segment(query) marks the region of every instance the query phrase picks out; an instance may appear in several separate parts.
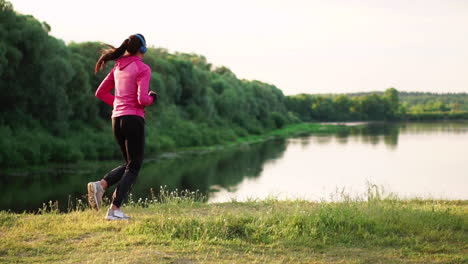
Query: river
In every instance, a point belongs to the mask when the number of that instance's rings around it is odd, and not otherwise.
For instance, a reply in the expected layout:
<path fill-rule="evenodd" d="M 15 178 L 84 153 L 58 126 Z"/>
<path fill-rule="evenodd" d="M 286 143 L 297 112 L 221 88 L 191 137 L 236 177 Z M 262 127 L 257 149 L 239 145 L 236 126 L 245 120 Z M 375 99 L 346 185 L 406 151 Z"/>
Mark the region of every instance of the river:
<path fill-rule="evenodd" d="M 369 187 L 376 186 L 387 195 L 395 195 L 401 198 L 468 199 L 468 121 L 449 121 L 445 122 L 381 123 L 369 123 L 363 128 L 356 128 L 347 133 L 327 135 L 307 135 L 286 139 L 278 139 L 252 144 L 247 144 L 210 151 L 194 151 L 167 153 L 146 160 L 132 192 L 134 200 L 151 197 L 151 188 L 157 192 L 163 185 L 168 190 L 197 190 L 208 196 L 208 203 L 236 200 L 241 201 L 270 198 L 285 199 L 338 200 L 344 197 L 364 197 Z M 78 199 L 85 201 L 86 183 L 100 178 L 109 170 L 118 165 L 120 161 L 102 161 L 33 169 L 26 171 L 16 170 L 0 176 L 0 210 L 23 211 L 34 211 L 49 201 L 58 201 L 61 210 L 75 206 Z M 111 197 L 112 190 L 105 195 Z"/>

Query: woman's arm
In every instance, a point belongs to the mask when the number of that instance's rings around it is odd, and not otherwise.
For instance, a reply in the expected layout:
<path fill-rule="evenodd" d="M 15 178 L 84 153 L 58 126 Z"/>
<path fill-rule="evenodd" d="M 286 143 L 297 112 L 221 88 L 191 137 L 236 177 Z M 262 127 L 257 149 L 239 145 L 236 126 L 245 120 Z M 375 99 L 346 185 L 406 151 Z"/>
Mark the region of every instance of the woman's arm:
<path fill-rule="evenodd" d="M 97 90 L 96 91 L 95 96 L 111 106 L 113 106 L 113 104 L 115 96 L 110 93 L 111 90 L 115 87 L 114 74 L 114 67 L 111 71 L 105 78 L 101 83 Z"/>
<path fill-rule="evenodd" d="M 145 68 L 137 77 L 137 96 L 139 104 L 144 106 L 148 106 L 152 104 L 153 102 L 153 98 L 152 96 L 148 94 L 149 90 L 149 84 L 151 76 L 151 71 L 149 67 L 145 67 Z"/>

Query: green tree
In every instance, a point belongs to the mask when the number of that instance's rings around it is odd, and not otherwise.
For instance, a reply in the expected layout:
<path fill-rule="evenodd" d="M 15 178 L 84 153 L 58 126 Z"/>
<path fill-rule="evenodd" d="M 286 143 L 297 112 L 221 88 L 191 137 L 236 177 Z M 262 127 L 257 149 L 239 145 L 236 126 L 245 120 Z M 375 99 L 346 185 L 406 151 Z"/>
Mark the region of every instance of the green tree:
<path fill-rule="evenodd" d="M 318 120 L 323 121 L 335 120 L 336 118 L 334 105 L 333 100 L 329 97 L 322 96 L 314 97 L 311 107 L 313 113 L 312 114 L 314 118 L 314 119 Z"/>
<path fill-rule="evenodd" d="M 352 102 L 350 98 L 348 96 L 344 95 L 339 95 L 333 98 L 334 111 L 335 110 L 334 116 L 336 121 L 346 121 L 351 119 L 351 114 L 350 110 L 352 106 Z"/>
<path fill-rule="evenodd" d="M 388 119 L 395 119 L 398 117 L 400 104 L 398 92 L 395 88 L 390 88 L 386 90 L 385 91 L 383 97 L 386 103 L 385 105 L 387 109 L 386 110 L 385 118 Z"/>

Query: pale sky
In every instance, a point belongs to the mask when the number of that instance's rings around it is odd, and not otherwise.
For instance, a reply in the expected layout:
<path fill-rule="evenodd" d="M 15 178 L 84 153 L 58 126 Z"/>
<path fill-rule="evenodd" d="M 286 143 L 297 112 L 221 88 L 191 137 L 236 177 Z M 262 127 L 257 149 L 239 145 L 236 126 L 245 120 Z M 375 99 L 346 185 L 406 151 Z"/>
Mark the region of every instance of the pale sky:
<path fill-rule="evenodd" d="M 245 0 L 170 0 L 107 1 L 87 0 L 76 1 L 54 0 L 11 0 L 17 12 L 31 15 L 51 25 L 51 34 L 67 42 L 100 41 L 117 46 L 128 36 L 135 33 L 142 33 L 150 46 L 167 48 L 170 52 L 200 53 L 216 66 L 223 65 L 231 69 L 239 78 L 254 79 L 276 85 L 287 95 L 301 93 L 343 93 L 363 91 L 382 91 L 391 86 L 401 91 L 456 92 L 468 92 L 468 0 Z"/>

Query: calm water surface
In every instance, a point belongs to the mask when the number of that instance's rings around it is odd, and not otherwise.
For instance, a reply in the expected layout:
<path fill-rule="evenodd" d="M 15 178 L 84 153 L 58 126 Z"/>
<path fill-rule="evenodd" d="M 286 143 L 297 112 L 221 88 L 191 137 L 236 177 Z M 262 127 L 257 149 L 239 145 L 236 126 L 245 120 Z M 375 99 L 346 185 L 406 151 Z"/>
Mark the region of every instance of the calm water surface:
<path fill-rule="evenodd" d="M 328 200 L 336 198 L 338 192 L 343 191 L 354 196 L 365 194 L 369 183 L 378 185 L 387 193 L 393 193 L 403 198 L 412 198 L 417 197 L 443 199 L 468 199 L 468 123 L 464 122 L 443 123 L 374 124 L 366 131 L 352 135 L 305 136 L 300 138 L 288 139 L 286 143 L 287 148 L 280 158 L 265 163 L 259 177 L 252 179 L 245 179 L 235 187 L 235 191 L 224 190 L 210 196 L 210 202 L 220 202 L 232 199 L 245 200 L 250 197 L 263 199 L 269 196 L 281 198 L 302 198 L 310 200 Z"/>
<path fill-rule="evenodd" d="M 361 196 L 365 194 L 369 182 L 384 188 L 384 192 L 393 193 L 403 198 L 468 199 L 468 121 L 456 122 L 369 124 L 363 129 L 355 128 L 348 134 L 302 136 L 285 140 L 273 140 L 266 142 L 241 146 L 210 152 L 192 152 L 165 154 L 145 162 L 136 184 L 132 191 L 134 199 L 151 197 L 151 187 L 157 192 L 162 185 L 166 185 L 169 190 L 179 189 L 199 190 L 209 196 L 208 202 L 242 201 L 250 199 L 263 199 L 268 197 L 316 200 L 337 199 L 341 191 L 353 196 Z M 74 201 L 84 198 L 87 182 L 101 178 L 107 171 L 119 165 L 117 160 L 104 162 L 84 163 L 65 167 L 39 168 L 28 171 L 5 172 L 0 174 L 0 210 L 10 210 L 14 211 L 35 210 L 41 207 L 44 202 L 57 201 L 63 211 Z M 107 194 L 110 198 L 112 189 Z"/>

